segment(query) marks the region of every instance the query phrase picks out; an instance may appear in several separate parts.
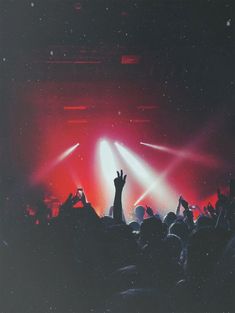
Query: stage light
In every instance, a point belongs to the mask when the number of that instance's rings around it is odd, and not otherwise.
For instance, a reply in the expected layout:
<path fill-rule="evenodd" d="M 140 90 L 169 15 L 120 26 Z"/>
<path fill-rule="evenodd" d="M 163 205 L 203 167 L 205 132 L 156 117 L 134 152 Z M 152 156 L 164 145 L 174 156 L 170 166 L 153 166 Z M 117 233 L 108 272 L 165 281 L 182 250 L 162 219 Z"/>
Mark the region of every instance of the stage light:
<path fill-rule="evenodd" d="M 203 144 L 204 142 L 208 140 L 210 132 L 209 131 L 215 124 L 217 129 L 223 120 L 220 115 L 216 115 L 211 118 L 204 127 L 202 127 L 199 133 L 193 140 L 192 139 L 188 145 L 186 145 L 183 150 L 184 152 L 183 154 L 181 149 L 181 154 L 175 154 L 175 157 L 171 163 L 161 175 L 161 176 L 166 178 L 173 171 L 182 163 L 185 161 L 185 157 L 191 156 L 190 155 L 189 151 L 195 151 L 198 146 Z M 194 161 L 200 162 L 209 167 L 224 167 L 224 162 L 216 157 L 209 155 L 204 155 L 194 154 Z M 159 183 L 157 181 L 150 185 L 147 189 L 139 198 L 135 203 L 136 205 L 145 198 L 155 187 Z M 154 147 L 159 150 L 169 152 L 169 149 L 166 147 L 154 145 L 142 142 L 139 143 L 153 148 Z M 185 151 L 187 152 L 185 155 Z"/>
<path fill-rule="evenodd" d="M 109 143 L 105 140 L 102 140 L 100 143 L 100 158 L 102 170 L 105 175 L 105 177 L 109 179 L 111 176 L 112 180 L 116 175 L 116 169 L 117 171 L 116 163 L 114 157 L 114 155 Z"/>
<path fill-rule="evenodd" d="M 148 143 L 140 142 L 140 144 L 145 146 L 149 147 L 162 151 L 167 151 L 167 148 L 162 146 L 150 144 Z"/>
<path fill-rule="evenodd" d="M 183 162 L 187 159 L 201 164 L 205 166 L 212 167 L 217 167 L 222 165 L 222 162 L 216 158 L 212 156 L 204 154 L 200 154 L 192 152 L 192 148 L 193 144 L 188 145 L 187 147 L 180 150 L 178 150 L 171 148 L 163 146 L 150 144 L 144 142 L 140 142 L 140 144 L 157 150 L 166 152 L 175 156 L 174 160 L 171 163 L 165 170 L 161 175 L 162 179 L 164 179 Z M 139 197 L 135 203 L 136 206 L 140 201 L 141 201 L 156 188 L 159 184 L 159 179 L 158 179 L 149 186 L 143 194 Z M 196 147 L 196 144 L 193 145 Z"/>
<path fill-rule="evenodd" d="M 114 190 L 113 181 L 117 174 L 116 173 L 119 168 L 113 152 L 109 143 L 105 140 L 101 140 L 99 143 L 99 158 L 101 169 L 102 177 L 101 179 L 102 187 L 104 183 L 105 190 L 104 194 L 105 196 L 105 200 L 108 206 L 110 207 L 113 203 L 114 194 Z"/>
<path fill-rule="evenodd" d="M 141 59 L 141 56 L 137 55 L 122 55 L 121 58 L 121 64 L 139 64 Z"/>
<path fill-rule="evenodd" d="M 154 176 L 152 171 L 149 167 L 144 161 L 139 158 L 132 152 L 123 146 L 116 142 L 115 143 L 115 147 L 116 145 L 117 149 L 121 155 L 124 160 L 132 170 L 134 175 L 138 179 L 140 183 L 144 184 L 148 184 L 154 181 L 155 176 Z"/>
<path fill-rule="evenodd" d="M 57 162 L 61 162 L 62 161 L 76 149 L 79 145 L 79 143 L 76 144 L 70 148 L 68 149 L 64 152 L 58 157 Z"/>
<path fill-rule="evenodd" d="M 199 163 L 205 166 L 212 167 L 216 167 L 221 163 L 215 157 L 210 155 L 199 153 L 197 153 L 188 149 L 182 148 L 184 149 L 176 149 L 169 147 L 152 144 L 147 143 L 143 142 L 140 142 L 140 144 L 157 150 L 162 151 L 175 156 L 179 158 L 187 159 L 197 163 Z"/>
<path fill-rule="evenodd" d="M 116 142 L 115 145 L 120 154 L 131 170 L 141 186 L 148 189 L 151 185 L 151 191 L 149 191 L 156 204 L 161 205 L 162 208 L 171 208 L 177 206 L 177 193 L 170 188 L 166 183 L 163 176 L 161 176 L 154 170 L 143 160 L 134 153 L 122 145 Z M 135 205 L 139 203 L 144 197 L 141 196 L 134 204 Z"/>
<path fill-rule="evenodd" d="M 33 175 L 31 179 L 31 183 L 33 184 L 37 184 L 38 183 L 52 170 L 60 163 L 70 155 L 74 152 L 74 151 L 79 145 L 79 143 L 76 143 L 76 144 L 66 150 L 62 153 L 55 159 L 52 161 L 46 166 L 40 169 L 35 173 Z"/>
<path fill-rule="evenodd" d="M 65 106 L 63 107 L 65 111 L 66 110 L 76 110 L 83 111 L 88 109 L 88 106 L 82 105 L 78 105 L 80 106 Z"/>
<path fill-rule="evenodd" d="M 162 181 L 166 179 L 169 174 L 183 162 L 188 154 L 185 152 L 181 151 L 177 154 L 175 150 L 168 148 L 164 146 L 150 144 L 148 143 L 140 142 L 141 145 L 144 145 L 151 148 L 158 149 L 156 150 L 167 152 L 175 155 L 174 159 L 168 167 L 159 176 L 154 182 L 150 184 L 143 194 L 136 200 L 135 205 L 139 204 L 146 196 L 150 194 L 162 184 Z"/>
<path fill-rule="evenodd" d="M 160 184 L 160 179 L 159 179 L 155 181 L 147 188 L 147 189 L 136 201 L 134 204 L 135 206 L 141 202 L 144 198 L 154 190 L 157 186 L 158 185 Z"/>

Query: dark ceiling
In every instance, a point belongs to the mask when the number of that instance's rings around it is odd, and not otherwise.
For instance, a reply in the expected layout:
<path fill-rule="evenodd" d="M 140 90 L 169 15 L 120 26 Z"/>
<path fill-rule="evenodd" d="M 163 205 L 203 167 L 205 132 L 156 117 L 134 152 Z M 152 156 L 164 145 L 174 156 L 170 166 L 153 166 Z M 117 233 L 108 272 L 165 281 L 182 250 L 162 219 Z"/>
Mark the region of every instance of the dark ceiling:
<path fill-rule="evenodd" d="M 224 153 L 224 157 L 233 160 L 235 155 L 231 143 L 234 137 L 234 88 L 235 84 L 234 71 L 234 0 L 161 0 L 147 1 L 117 0 L 57 1 L 53 0 L 41 1 L 8 0 L 0 2 L 0 27 L 1 131 L 2 167 L 5 177 L 15 176 L 14 160 L 12 153 L 12 133 L 19 144 L 22 133 L 28 135 L 29 129 L 22 121 L 31 115 L 27 111 L 27 103 L 18 97 L 17 89 L 27 96 L 27 90 L 38 90 L 37 96 L 43 102 L 40 95 L 51 90 L 60 95 L 57 85 L 84 84 L 89 81 L 90 98 L 101 84 L 103 89 L 99 92 L 109 96 L 109 90 L 116 90 L 120 87 L 126 99 L 125 88 L 129 90 L 128 99 L 133 96 L 130 90 L 135 90 L 133 97 L 134 101 L 129 101 L 128 108 L 123 104 L 120 111 L 143 114 L 137 107 L 143 105 L 159 105 L 159 110 L 145 112 L 153 124 L 159 127 L 157 134 L 163 138 L 167 133 L 172 140 L 177 141 L 171 133 L 178 132 L 179 142 L 182 134 L 190 135 L 212 117 L 223 121 L 223 130 L 211 137 L 211 147 Z M 63 112 L 63 94 L 57 103 L 58 109 L 68 116 L 67 112 Z M 13 126 L 9 121 L 17 120 L 16 112 L 20 112 L 22 118 Z M 33 121 L 31 121 L 30 135 L 34 135 Z M 157 99 L 141 103 L 141 99 Z M 173 126 L 168 128 L 169 121 L 173 121 Z M 119 98 L 112 100 L 112 105 Z M 96 111 L 101 111 L 102 104 Z M 102 112 L 108 111 L 106 106 Z M 76 85 L 73 90 L 76 94 Z M 47 90 L 44 86 L 49 86 Z"/>

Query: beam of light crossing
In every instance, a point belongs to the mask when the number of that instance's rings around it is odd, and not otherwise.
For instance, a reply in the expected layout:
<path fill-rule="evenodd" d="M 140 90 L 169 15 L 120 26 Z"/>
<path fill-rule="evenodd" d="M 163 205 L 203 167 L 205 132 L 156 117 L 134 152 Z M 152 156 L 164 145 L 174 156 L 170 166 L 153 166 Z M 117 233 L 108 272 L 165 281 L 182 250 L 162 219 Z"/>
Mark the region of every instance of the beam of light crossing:
<path fill-rule="evenodd" d="M 56 158 L 52 161 L 46 166 L 40 169 L 34 174 L 33 175 L 31 179 L 31 183 L 36 184 L 38 183 L 52 170 L 60 163 L 64 160 L 75 151 L 75 150 L 79 145 L 79 143 L 77 143 L 71 147 L 67 149 L 63 152 Z"/>
<path fill-rule="evenodd" d="M 154 149 L 160 151 L 165 152 L 169 154 L 174 155 L 181 158 L 186 159 L 188 159 L 194 162 L 199 163 L 205 166 L 213 167 L 217 167 L 218 166 L 220 162 L 214 157 L 210 155 L 205 154 L 201 154 L 184 149 L 176 149 L 164 146 L 158 145 L 142 142 L 140 142 L 140 144 Z"/>
<path fill-rule="evenodd" d="M 189 144 L 185 146 L 184 150 L 188 151 L 193 150 L 208 141 L 210 137 L 210 132 L 208 132 L 209 129 L 215 125 L 217 130 L 220 128 L 224 120 L 220 118 L 222 117 L 221 116 L 220 112 L 216 112 L 218 113 L 210 119 L 207 124 L 206 124 Z M 180 165 L 184 162 L 184 158 L 177 156 L 176 155 L 173 161 L 166 169 L 161 175 L 161 177 L 166 177 L 171 173 Z M 148 187 L 146 191 L 139 197 L 135 203 L 135 205 L 137 204 L 145 198 L 156 186 L 158 182 L 156 181 Z M 224 167 L 226 165 L 220 159 L 217 164 Z"/>
<path fill-rule="evenodd" d="M 149 185 L 156 187 L 151 189 L 151 192 L 154 191 L 151 195 L 157 203 L 161 202 L 161 205 L 172 207 L 175 207 L 177 202 L 177 194 L 165 183 L 164 177 L 160 177 L 160 175 L 154 170 L 143 160 L 131 151 L 122 145 L 116 142 L 115 144 L 120 154 L 132 171 L 134 175 L 142 187 L 147 188 L 149 187 Z M 134 205 L 138 204 L 136 202 Z"/>
<path fill-rule="evenodd" d="M 101 182 L 103 186 L 103 183 L 105 187 L 105 191 L 104 193 L 105 197 L 106 205 L 110 207 L 113 203 L 113 198 L 114 190 L 113 181 L 116 176 L 116 172 L 119 168 L 115 157 L 111 147 L 107 140 L 101 140 L 99 143 L 99 160 L 101 169 L 102 177 Z M 107 213 L 109 212 L 104 212 Z"/>

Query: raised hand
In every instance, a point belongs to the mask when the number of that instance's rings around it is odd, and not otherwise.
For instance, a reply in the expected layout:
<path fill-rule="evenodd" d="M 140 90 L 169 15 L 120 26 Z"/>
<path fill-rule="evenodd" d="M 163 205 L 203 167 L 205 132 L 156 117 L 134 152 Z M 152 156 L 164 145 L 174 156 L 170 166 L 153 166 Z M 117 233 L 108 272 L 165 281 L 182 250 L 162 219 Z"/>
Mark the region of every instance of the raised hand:
<path fill-rule="evenodd" d="M 154 215 L 152 208 L 146 205 L 146 213 L 151 217 L 155 216 Z"/>
<path fill-rule="evenodd" d="M 178 204 L 181 205 L 181 200 L 183 199 L 182 194 L 179 198 Z"/>
<path fill-rule="evenodd" d="M 74 197 L 72 193 L 70 193 L 68 197 L 62 205 L 64 206 L 62 207 L 71 207 L 78 202 L 79 199 L 78 198 L 76 194 Z"/>
<path fill-rule="evenodd" d="M 63 214 L 61 215 L 66 214 L 64 213 L 70 211 L 70 209 L 72 209 L 74 204 L 75 204 L 77 200 L 76 196 L 73 196 L 73 195 L 71 192 L 68 197 L 65 201 L 60 207 L 60 215 Z"/>
<path fill-rule="evenodd" d="M 114 180 L 114 183 L 116 190 L 121 191 L 122 191 L 124 186 L 126 182 L 126 179 L 127 175 L 124 175 L 123 177 L 123 170 L 119 171 L 121 172 L 117 171 L 117 176 Z"/>
<path fill-rule="evenodd" d="M 180 196 L 178 202 L 177 208 L 176 211 L 176 215 L 179 216 L 180 214 L 180 210 L 181 204 L 182 196 Z"/>
<path fill-rule="evenodd" d="M 67 211 L 71 209 L 80 201 L 82 202 L 85 207 L 86 202 L 86 198 L 83 192 L 82 193 L 81 197 L 77 192 L 74 196 L 71 192 L 68 197 L 65 201 L 60 207 L 60 211 L 61 213 Z"/>
<path fill-rule="evenodd" d="M 115 189 L 115 193 L 113 209 L 113 214 L 114 220 L 118 223 L 119 223 L 123 222 L 124 216 L 122 208 L 122 194 L 123 188 L 126 182 L 126 179 L 127 175 L 123 175 L 123 171 L 121 169 L 120 173 L 118 170 L 117 172 L 117 176 L 114 180 Z"/>
<path fill-rule="evenodd" d="M 82 195 L 80 199 L 83 205 L 85 206 L 87 203 L 86 197 L 84 192 L 82 192 Z"/>
<path fill-rule="evenodd" d="M 86 206 L 87 202 L 87 200 L 84 192 L 82 188 L 78 188 L 78 189 L 77 193 L 78 201 L 81 201 L 84 207 Z"/>
<path fill-rule="evenodd" d="M 189 210 L 188 203 L 186 200 L 181 197 L 180 198 L 180 202 L 185 210 Z"/>

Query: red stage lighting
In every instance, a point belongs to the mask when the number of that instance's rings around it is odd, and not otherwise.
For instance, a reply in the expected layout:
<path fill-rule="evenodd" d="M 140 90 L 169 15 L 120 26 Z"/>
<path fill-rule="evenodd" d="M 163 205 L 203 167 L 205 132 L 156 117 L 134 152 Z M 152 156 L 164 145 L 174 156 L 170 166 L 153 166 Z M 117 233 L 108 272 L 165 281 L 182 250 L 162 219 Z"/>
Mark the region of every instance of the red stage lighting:
<path fill-rule="evenodd" d="M 121 58 L 121 64 L 139 64 L 141 59 L 142 58 L 138 55 L 122 55 Z"/>
<path fill-rule="evenodd" d="M 79 106 L 66 106 L 62 107 L 65 109 L 63 110 L 80 110 L 81 111 L 86 110 L 89 108 L 87 106 L 81 105 Z"/>
<path fill-rule="evenodd" d="M 50 171 L 54 169 L 55 165 L 56 166 L 71 154 L 79 145 L 79 143 L 76 144 L 66 150 L 62 153 L 55 159 L 52 161 L 46 166 L 40 169 L 35 173 L 33 175 L 31 179 L 31 183 L 34 184 L 36 184 L 40 182 Z"/>
<path fill-rule="evenodd" d="M 117 149 L 125 162 L 126 162 L 128 166 L 132 171 L 135 177 L 138 181 L 141 186 L 145 188 L 149 188 L 149 185 L 156 187 L 151 189 L 148 193 L 152 192 L 151 195 L 157 205 L 161 205 L 162 208 L 171 208 L 177 206 L 177 193 L 173 190 L 167 184 L 163 176 L 161 176 L 147 164 L 147 163 L 134 153 L 122 145 L 116 142 L 115 144 Z M 133 205 L 137 205 L 144 197 L 139 198 Z"/>
<path fill-rule="evenodd" d="M 140 142 L 140 144 L 154 149 L 156 150 L 165 152 L 169 154 L 174 155 L 180 158 L 187 159 L 197 163 L 199 163 L 205 166 L 212 167 L 216 167 L 219 165 L 219 161 L 214 157 L 210 155 L 199 153 L 201 154 L 198 153 L 183 149 L 176 149 L 164 146 Z"/>

